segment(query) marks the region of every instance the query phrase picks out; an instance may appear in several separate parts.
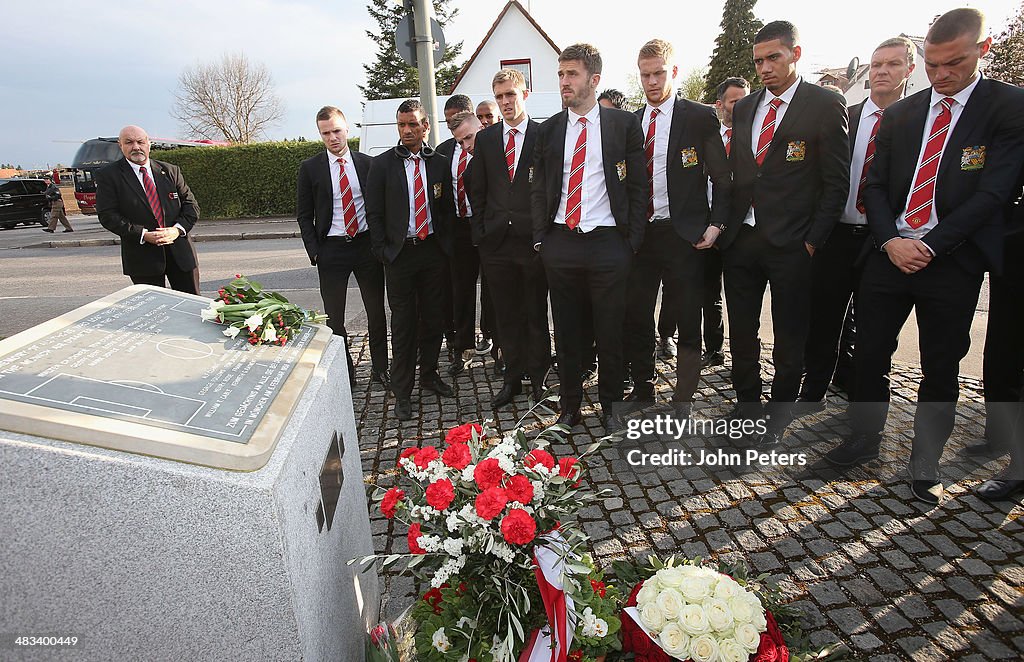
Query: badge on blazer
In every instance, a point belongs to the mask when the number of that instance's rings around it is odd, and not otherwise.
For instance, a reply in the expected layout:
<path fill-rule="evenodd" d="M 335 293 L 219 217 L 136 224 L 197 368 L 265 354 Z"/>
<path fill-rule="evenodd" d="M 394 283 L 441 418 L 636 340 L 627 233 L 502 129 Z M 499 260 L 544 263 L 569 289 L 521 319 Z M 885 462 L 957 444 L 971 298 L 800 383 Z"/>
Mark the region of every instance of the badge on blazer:
<path fill-rule="evenodd" d="M 534 179 L 534 168 L 535 167 L 531 166 L 528 169 L 528 181 L 529 183 L 533 183 Z"/>
<path fill-rule="evenodd" d="M 962 148 L 961 170 L 966 171 L 972 171 L 984 169 L 985 164 L 986 146 L 982 145 Z"/>
<path fill-rule="evenodd" d="M 786 162 L 796 162 L 805 160 L 806 154 L 806 145 L 805 141 L 790 141 L 787 145 Z"/>
<path fill-rule="evenodd" d="M 692 167 L 698 165 L 698 159 L 696 147 L 689 147 L 681 150 L 681 154 L 682 166 L 685 168 Z"/>
<path fill-rule="evenodd" d="M 170 200 L 178 200 L 179 196 L 177 192 L 170 192 L 168 196 Z"/>
<path fill-rule="evenodd" d="M 620 182 L 625 180 L 627 175 L 626 163 L 625 159 L 615 164 L 616 171 Z"/>
<path fill-rule="evenodd" d="M 435 183 L 433 186 L 434 199 L 441 199 L 443 191 L 443 187 L 442 183 Z"/>

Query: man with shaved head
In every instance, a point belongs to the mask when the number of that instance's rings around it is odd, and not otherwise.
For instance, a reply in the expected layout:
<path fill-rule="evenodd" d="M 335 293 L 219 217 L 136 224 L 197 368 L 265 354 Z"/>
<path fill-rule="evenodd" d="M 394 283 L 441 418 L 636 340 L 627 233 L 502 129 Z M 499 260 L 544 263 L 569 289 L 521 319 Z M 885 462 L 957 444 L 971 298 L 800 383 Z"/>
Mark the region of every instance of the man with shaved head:
<path fill-rule="evenodd" d="M 496 102 L 491 100 L 486 100 L 477 105 L 476 114 L 483 127 L 486 128 L 494 124 L 501 116 L 499 108 Z"/>
<path fill-rule="evenodd" d="M 165 287 L 168 282 L 172 289 L 199 295 L 199 273 L 195 249 L 188 236 L 199 217 L 199 208 L 178 167 L 171 164 L 150 159 L 150 142 L 146 131 L 137 126 L 126 126 L 119 132 L 118 143 L 125 158 L 102 168 L 96 175 L 96 206 L 100 224 L 121 238 L 121 252 L 123 271 L 134 283 Z"/>

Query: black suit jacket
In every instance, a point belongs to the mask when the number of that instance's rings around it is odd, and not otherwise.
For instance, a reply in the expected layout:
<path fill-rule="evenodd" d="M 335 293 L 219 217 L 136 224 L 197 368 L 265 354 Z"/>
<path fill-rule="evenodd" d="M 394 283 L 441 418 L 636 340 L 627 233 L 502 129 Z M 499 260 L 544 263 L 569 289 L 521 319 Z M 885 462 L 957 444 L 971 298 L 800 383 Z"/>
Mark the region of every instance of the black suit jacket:
<path fill-rule="evenodd" d="M 398 154 L 405 149 L 398 146 L 373 158 L 364 194 L 367 220 L 371 234 L 371 249 L 376 257 L 387 263 L 392 263 L 401 251 L 409 232 L 410 194 L 405 172 L 405 159 Z M 452 257 L 452 240 L 449 224 L 454 211 L 454 202 L 451 186 L 450 160 L 424 145 L 420 153 L 423 157 L 426 174 L 425 191 L 429 206 L 433 231 L 444 253 Z"/>
<path fill-rule="evenodd" d="M 611 209 L 617 227 L 636 253 L 642 244 L 646 224 L 647 188 L 647 175 L 642 132 L 639 121 L 633 113 L 603 107 L 599 109 L 604 172 Z M 568 122 L 568 111 L 564 110 L 550 118 L 538 127 L 534 158 L 534 175 L 531 192 L 534 243 L 541 243 L 552 226 L 560 204 L 563 174 L 564 145 Z"/>
<path fill-rule="evenodd" d="M 533 174 L 533 160 L 540 124 L 529 118 L 526 124 L 522 150 L 512 182 L 508 180 L 503 134 L 505 125 L 501 121 L 479 132 L 476 138 L 468 190 L 474 212 L 473 227 L 476 240 L 482 252 L 486 254 L 498 248 L 507 236 L 520 237 L 530 240 L 533 234 L 530 191 Z"/>
<path fill-rule="evenodd" d="M 121 252 L 123 273 L 130 276 L 148 277 L 164 274 L 166 270 L 165 247 L 141 242 L 142 230 L 157 230 L 157 222 L 142 185 L 128 161 L 123 158 L 104 167 L 96 173 L 96 207 L 99 221 L 105 228 L 121 237 Z M 183 270 L 194 269 L 197 265 L 196 254 L 189 235 L 199 216 L 199 206 L 176 165 L 150 159 L 150 167 L 161 204 L 166 228 L 180 223 L 186 234 L 181 236 L 168 247 L 178 267 Z"/>
<path fill-rule="evenodd" d="M 851 156 L 848 132 L 848 114 L 842 96 L 801 80 L 781 123 L 776 126 L 771 144 L 761 166 L 756 163 L 752 147 L 752 135 L 762 127 L 753 127 L 755 113 L 767 93 L 764 89 L 739 100 L 734 107 L 733 137 L 730 158 L 734 177 L 732 219 L 718 244 L 727 248 L 735 238 L 752 203 L 756 205 L 756 226 L 771 246 L 782 247 L 806 242 L 817 247 L 824 243 L 842 214 L 849 193 Z"/>
<path fill-rule="evenodd" d="M 951 255 L 969 272 L 1001 271 L 1005 213 L 1014 192 L 1024 157 L 1024 90 L 991 79 L 982 79 L 971 95 L 947 141 L 940 163 L 935 186 L 935 209 L 939 223 L 921 239 L 939 256 Z M 863 195 L 869 224 L 877 247 L 899 236 L 895 221 L 904 210 L 920 154 L 931 97 L 931 87 L 894 104 L 885 111 L 876 140 L 876 150 Z M 975 169 L 966 162 L 968 155 L 977 153 L 984 147 L 983 167 Z"/>
<path fill-rule="evenodd" d="M 325 242 L 333 222 L 334 205 L 332 176 L 328 157 L 337 158 L 325 151 L 301 162 L 298 173 L 296 213 L 303 243 L 312 265 L 316 264 L 320 245 Z M 346 156 L 350 158 L 356 169 L 359 187 L 365 199 L 366 186 L 372 158 L 364 154 L 350 150 Z"/>
<path fill-rule="evenodd" d="M 719 122 L 713 109 L 685 99 L 675 99 L 667 149 L 666 171 L 670 216 L 678 235 L 690 243 L 698 243 L 709 224 L 728 225 L 729 209 L 731 203 L 732 175 L 719 128 Z M 709 209 L 707 195 L 707 183 L 710 175 L 712 185 L 712 203 Z M 642 107 L 635 113 L 642 124 L 645 108 Z"/>
<path fill-rule="evenodd" d="M 859 103 L 847 108 L 849 128 L 849 143 L 851 160 L 854 153 L 857 135 L 861 118 L 866 101 L 866 99 Z M 851 186 L 855 186 L 859 185 L 859 181 L 860 173 L 851 173 Z"/>

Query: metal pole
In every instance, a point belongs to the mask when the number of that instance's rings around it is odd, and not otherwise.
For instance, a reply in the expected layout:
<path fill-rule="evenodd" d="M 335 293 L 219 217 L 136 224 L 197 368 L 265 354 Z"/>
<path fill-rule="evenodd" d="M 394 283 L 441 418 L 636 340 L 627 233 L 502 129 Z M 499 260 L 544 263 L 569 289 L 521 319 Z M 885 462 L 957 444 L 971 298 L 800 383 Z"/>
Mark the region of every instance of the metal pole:
<path fill-rule="evenodd" d="M 438 120 L 437 97 L 433 56 L 433 40 L 430 23 L 431 7 L 428 0 L 414 0 L 414 24 L 415 32 L 412 38 L 416 50 L 420 88 L 420 99 L 431 127 L 428 137 L 428 144 L 434 148 L 438 143 Z"/>

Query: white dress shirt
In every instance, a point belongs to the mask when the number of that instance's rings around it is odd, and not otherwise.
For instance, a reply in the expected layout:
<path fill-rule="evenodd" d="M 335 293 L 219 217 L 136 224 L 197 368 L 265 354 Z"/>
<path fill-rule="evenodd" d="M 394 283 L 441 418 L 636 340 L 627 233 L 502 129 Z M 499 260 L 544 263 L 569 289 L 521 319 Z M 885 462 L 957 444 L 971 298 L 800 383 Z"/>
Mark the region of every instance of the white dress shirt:
<path fill-rule="evenodd" d="M 751 138 L 751 151 L 756 156 L 761 128 L 768 113 L 770 104 L 775 98 L 781 99 L 783 103 L 777 108 L 772 142 L 774 143 L 785 114 L 799 85 L 803 84 L 802 77 L 798 77 L 796 81 L 783 93 L 777 97 L 766 89 L 761 102 L 755 112 L 752 125 Z M 748 211 L 743 223 L 752 226 L 756 224 L 753 205 Z"/>
<path fill-rule="evenodd" d="M 581 194 L 581 220 L 578 226 L 584 233 L 602 226 L 615 226 L 615 220 L 611 210 L 605 178 L 600 123 L 600 105 L 596 104 L 585 116 L 587 123 L 586 151 Z M 580 115 L 569 109 L 564 151 L 561 196 L 558 211 L 553 222 L 564 224 L 569 193 L 568 187 L 573 153 L 583 125 L 579 121 Z"/>
<path fill-rule="evenodd" d="M 145 188 L 141 171 L 144 168 L 156 187 L 152 169 L 151 162 L 148 158 L 146 163 L 140 166 L 131 161 L 126 159 L 127 163 L 131 166 L 144 192 Z M 173 227 L 178 228 L 182 236 L 187 234 L 183 226 L 179 223 L 175 223 Z M 147 230 L 143 229 L 140 236 L 140 245 L 146 242 L 144 239 Z"/>
<path fill-rule="evenodd" d="M 657 107 L 658 113 L 655 124 L 653 175 L 653 215 L 649 220 L 670 218 L 670 213 L 667 183 L 667 156 L 669 137 L 676 95 L 672 94 Z M 642 125 L 645 143 L 654 107 L 649 104 L 645 107 Z"/>
<path fill-rule="evenodd" d="M 453 198 L 455 201 L 455 211 L 456 217 L 462 217 L 459 215 L 458 194 L 458 166 L 461 155 L 465 151 L 457 141 L 454 144 L 454 148 L 451 166 L 452 184 Z M 465 171 L 463 174 L 465 196 L 466 216 L 470 218 L 473 214 L 469 200 L 468 191 L 465 180 Z M 467 152 L 467 157 L 466 168 L 468 171 L 469 163 L 472 161 L 473 155 Z"/>
<path fill-rule="evenodd" d="M 424 189 L 428 235 L 433 233 L 433 227 L 430 204 L 433 191 L 428 181 L 426 166 L 421 152 L 405 160 L 405 170 L 408 188 L 409 212 L 409 223 L 407 237 L 416 237 L 416 219 L 415 192 L 414 176 L 415 167 L 419 167 L 420 176 Z"/>
<path fill-rule="evenodd" d="M 517 126 L 513 127 L 502 121 L 502 146 L 503 154 L 506 145 L 508 144 L 508 139 L 511 129 L 515 128 L 517 131 L 514 138 L 514 147 L 515 145 L 513 176 L 519 173 L 519 161 L 522 153 L 525 140 L 525 134 L 528 128 L 529 122 L 529 117 L 525 115 L 523 119 Z"/>
<path fill-rule="evenodd" d="M 731 127 L 727 127 L 723 122 L 720 126 L 720 136 L 724 147 L 728 141 L 725 133 L 733 128 Z M 707 195 L 709 207 L 710 207 L 713 201 L 713 183 L 708 177 L 707 190 Z"/>
<path fill-rule="evenodd" d="M 841 223 L 856 225 L 867 225 L 866 215 L 860 212 L 856 206 L 859 188 L 865 160 L 867 147 L 873 127 L 880 118 L 875 118 L 872 114 L 880 109 L 869 97 L 864 104 L 859 121 L 851 162 L 850 188 L 846 205 L 844 212 L 840 219 Z"/>
<path fill-rule="evenodd" d="M 350 150 L 346 151 L 340 158 L 328 152 L 327 155 L 333 190 L 333 215 L 331 227 L 328 232 L 328 236 L 348 236 L 345 225 L 344 212 L 342 205 L 340 181 L 341 175 L 341 165 L 337 162 L 339 158 L 345 159 L 345 170 L 349 183 L 358 226 L 357 234 L 368 230 L 365 213 L 364 201 L 356 168 Z"/>

